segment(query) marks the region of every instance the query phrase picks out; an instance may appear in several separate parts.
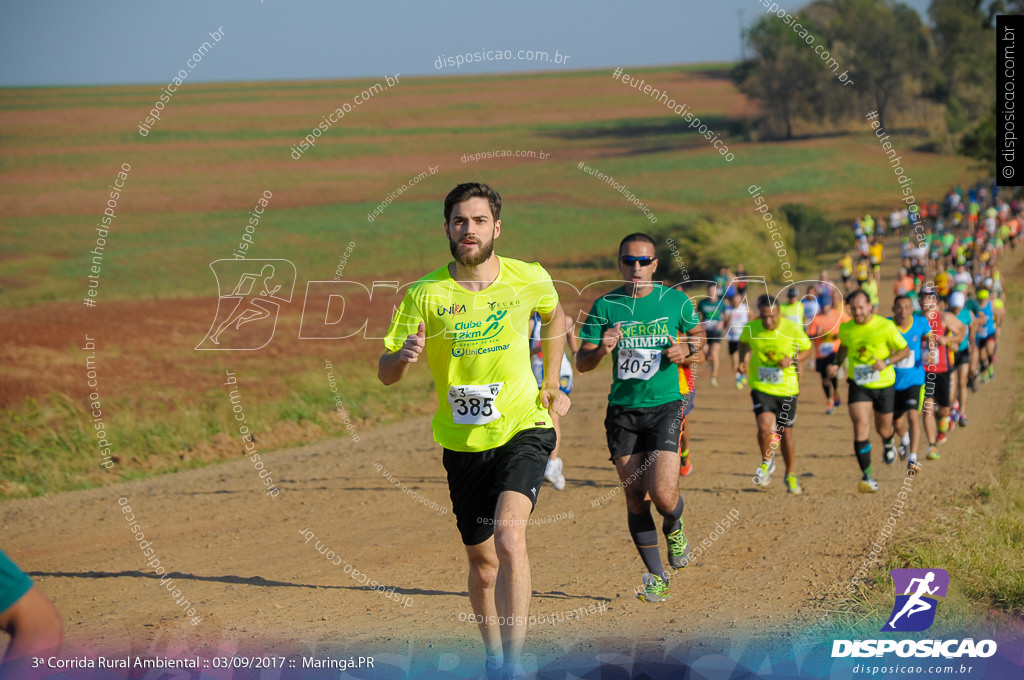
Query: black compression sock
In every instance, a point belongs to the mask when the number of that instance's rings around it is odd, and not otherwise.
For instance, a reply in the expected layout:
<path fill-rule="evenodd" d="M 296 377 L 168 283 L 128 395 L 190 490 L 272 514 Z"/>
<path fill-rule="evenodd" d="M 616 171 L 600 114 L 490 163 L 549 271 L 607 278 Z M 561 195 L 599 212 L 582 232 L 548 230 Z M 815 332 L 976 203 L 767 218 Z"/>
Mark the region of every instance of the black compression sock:
<path fill-rule="evenodd" d="M 863 474 L 863 478 L 867 479 L 871 477 L 871 446 L 870 441 L 854 441 L 855 450 L 855 454 Z"/>
<path fill-rule="evenodd" d="M 659 551 L 657 530 L 652 516 L 649 510 L 641 514 L 634 514 L 627 511 L 629 531 L 648 572 L 660 576 L 664 573 Z"/>
<path fill-rule="evenodd" d="M 683 511 L 684 504 L 683 500 L 680 496 L 674 509 L 669 515 L 663 515 L 663 533 L 667 536 L 672 533 L 681 528 L 681 518 Z"/>

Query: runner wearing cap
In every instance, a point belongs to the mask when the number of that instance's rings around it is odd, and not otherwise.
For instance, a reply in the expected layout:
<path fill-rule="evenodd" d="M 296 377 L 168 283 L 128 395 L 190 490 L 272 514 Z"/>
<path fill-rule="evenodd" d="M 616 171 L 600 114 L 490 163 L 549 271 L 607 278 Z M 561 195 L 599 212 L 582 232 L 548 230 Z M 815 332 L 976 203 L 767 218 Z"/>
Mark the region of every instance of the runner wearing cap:
<path fill-rule="evenodd" d="M 979 305 L 980 313 L 984 315 L 985 320 L 977 335 L 977 343 L 979 350 L 979 355 L 981 382 L 985 383 L 994 377 L 994 364 L 996 349 L 996 314 L 990 299 L 990 291 L 983 288 L 977 291 L 977 297 Z"/>

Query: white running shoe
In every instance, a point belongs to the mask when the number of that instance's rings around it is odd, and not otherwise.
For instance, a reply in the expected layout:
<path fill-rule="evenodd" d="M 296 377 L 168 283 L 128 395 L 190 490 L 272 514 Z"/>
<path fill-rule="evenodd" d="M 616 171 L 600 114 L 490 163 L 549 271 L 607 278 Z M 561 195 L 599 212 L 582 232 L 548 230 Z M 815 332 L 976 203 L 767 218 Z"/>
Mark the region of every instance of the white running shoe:
<path fill-rule="evenodd" d="M 556 458 L 547 462 L 544 477 L 545 481 L 550 482 L 556 490 L 564 490 L 566 482 L 563 472 L 563 462 L 561 458 Z"/>
<path fill-rule="evenodd" d="M 757 485 L 765 487 L 769 485 L 772 473 L 774 473 L 775 469 L 774 460 L 767 462 L 762 462 L 757 469 L 755 473 L 754 482 Z"/>
<path fill-rule="evenodd" d="M 860 493 L 874 493 L 878 491 L 878 485 L 876 481 L 872 478 L 860 480 L 858 489 Z"/>

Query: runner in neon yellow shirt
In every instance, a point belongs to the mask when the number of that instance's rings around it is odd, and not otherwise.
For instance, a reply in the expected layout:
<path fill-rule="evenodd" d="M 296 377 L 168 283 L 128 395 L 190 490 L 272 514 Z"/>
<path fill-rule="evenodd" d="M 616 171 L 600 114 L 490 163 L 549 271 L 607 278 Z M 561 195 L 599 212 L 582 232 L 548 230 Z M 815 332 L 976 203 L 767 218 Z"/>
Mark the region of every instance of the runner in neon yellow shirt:
<path fill-rule="evenodd" d="M 430 273 L 409 287 L 384 343 L 389 352 L 398 352 L 408 335 L 416 334 L 419 323 L 425 322 L 426 356 L 434 377 L 439 407 L 432 422 L 436 442 L 451 450 L 480 452 L 500 446 L 522 430 L 532 427 L 552 427 L 550 416 L 537 395 L 537 382 L 530 363 L 521 361 L 522 352 L 529 354 L 529 339 L 526 333 L 531 312 L 535 309 L 542 315 L 551 315 L 558 300 L 550 278 L 540 265 L 494 256 L 498 265 L 497 278 L 480 292 L 469 290 L 451 276 L 448 264 Z"/>
<path fill-rule="evenodd" d="M 895 370 L 892 365 L 910 355 L 910 349 L 898 327 L 890 320 L 874 314 L 868 294 L 861 289 L 852 292 L 847 300 L 853 319 L 840 325 L 839 332 L 840 348 L 830 369 L 830 376 L 835 376 L 841 363 L 848 358 L 848 405 L 854 432 L 854 450 L 863 475 L 858 490 L 865 493 L 877 492 L 878 486 L 872 476 L 870 435 L 872 410 L 876 430 L 883 440 L 886 459 L 895 458 L 893 415 L 895 408 Z M 912 467 L 907 474 L 916 474 Z"/>
<path fill-rule="evenodd" d="M 559 388 L 560 363 L 565 341 L 564 316 L 549 276 L 541 266 L 495 256 L 492 246 L 501 233 L 501 197 L 487 184 L 467 183 L 456 186 L 444 200 L 445 230 L 454 261 L 417 281 L 408 289 L 388 332 L 377 375 L 386 386 L 398 382 L 425 351 L 437 389 L 438 411 L 433 420 L 434 437 L 442 446 L 453 509 L 468 558 L 470 600 L 486 647 L 486 671 L 516 678 L 525 677 L 521 662 L 532 590 L 525 532 L 555 440 L 549 410 L 564 416 L 571 402 Z M 536 309 L 542 320 L 541 342 L 546 364 L 543 385 L 539 390 L 531 368 L 527 332 L 529 315 Z"/>
<path fill-rule="evenodd" d="M 779 307 L 772 296 L 762 295 L 758 300 L 759 318 L 745 324 L 740 337 L 741 368 L 747 369 L 758 433 L 758 442 L 762 460 L 755 474 L 754 483 L 766 487 L 775 468 L 774 454 L 781 443 L 786 470 L 785 483 L 789 494 L 800 495 L 802 491 L 794 471 L 795 443 L 793 432 L 799 389 L 799 375 L 797 369 L 800 361 L 808 356 L 812 346 L 802 327 L 787 319 L 781 318 Z"/>
<path fill-rule="evenodd" d="M 788 289 L 787 294 L 787 303 L 780 303 L 779 308 L 782 319 L 798 324 L 802 329 L 805 324 L 805 310 L 802 303 L 799 290 L 795 286 Z"/>

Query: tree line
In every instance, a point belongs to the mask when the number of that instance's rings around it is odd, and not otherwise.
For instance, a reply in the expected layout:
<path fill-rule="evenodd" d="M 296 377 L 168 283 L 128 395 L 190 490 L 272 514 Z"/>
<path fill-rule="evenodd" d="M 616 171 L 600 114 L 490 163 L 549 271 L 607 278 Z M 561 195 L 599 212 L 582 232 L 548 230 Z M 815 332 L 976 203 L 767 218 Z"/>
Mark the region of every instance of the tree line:
<path fill-rule="evenodd" d="M 892 0 L 817 0 L 794 12 L 779 11 L 761 16 L 743 35 L 754 56 L 736 65 L 732 76 L 744 93 L 761 103 L 761 114 L 755 125 L 761 138 L 791 139 L 801 124 L 841 124 L 876 110 L 882 128 L 896 115 L 913 115 L 920 101 L 935 102 L 943 113 L 942 144 L 995 166 L 996 15 L 1024 12 L 1024 0 L 933 0 L 928 11 L 928 25 L 909 5 Z"/>

